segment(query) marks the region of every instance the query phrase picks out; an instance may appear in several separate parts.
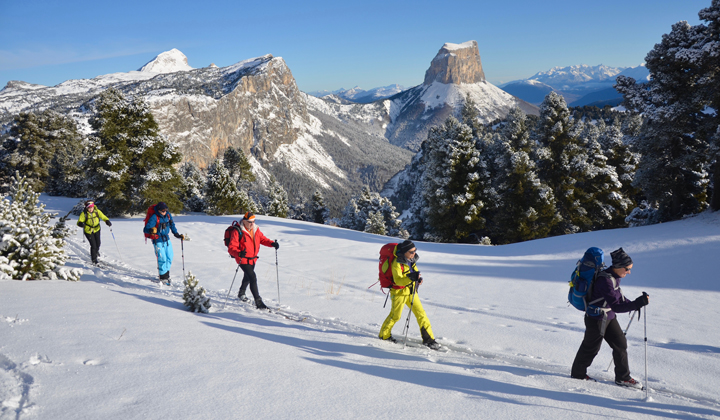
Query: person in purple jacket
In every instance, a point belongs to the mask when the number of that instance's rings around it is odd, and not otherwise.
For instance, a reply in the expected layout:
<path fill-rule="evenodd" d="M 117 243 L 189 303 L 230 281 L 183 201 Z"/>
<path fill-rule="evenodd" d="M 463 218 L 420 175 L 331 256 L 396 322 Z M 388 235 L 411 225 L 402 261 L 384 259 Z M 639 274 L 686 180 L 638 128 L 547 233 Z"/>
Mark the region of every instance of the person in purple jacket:
<path fill-rule="evenodd" d="M 620 280 L 629 274 L 633 266 L 632 258 L 622 249 L 611 252 L 612 266 L 599 273 L 593 283 L 592 289 L 588 295 L 588 302 L 592 302 L 599 298 L 604 299 L 596 302 L 598 309 L 595 314 L 587 313 L 584 319 L 586 329 L 584 338 L 574 360 L 571 371 L 571 377 L 586 380 L 595 380 L 587 375 L 587 368 L 591 365 L 594 358 L 598 353 L 604 340 L 611 346 L 615 367 L 615 384 L 623 386 L 642 389 L 642 384 L 631 377 L 628 360 L 627 349 L 627 340 L 614 314 L 638 310 L 649 303 L 649 295 L 645 294 L 632 301 L 625 298 L 620 288 Z"/>

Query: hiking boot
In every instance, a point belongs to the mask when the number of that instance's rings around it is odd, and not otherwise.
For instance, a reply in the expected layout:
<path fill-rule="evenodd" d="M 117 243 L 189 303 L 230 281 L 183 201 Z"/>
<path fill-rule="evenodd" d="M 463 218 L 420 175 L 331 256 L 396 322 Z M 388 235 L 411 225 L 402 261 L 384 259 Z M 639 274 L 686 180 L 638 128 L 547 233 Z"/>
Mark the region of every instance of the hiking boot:
<path fill-rule="evenodd" d="M 268 308 L 263 302 L 261 298 L 259 298 L 255 300 L 256 308 L 259 309 L 268 309 Z"/>
<path fill-rule="evenodd" d="M 438 342 L 433 339 L 431 339 L 423 341 L 423 345 L 427 346 L 428 347 L 433 350 L 438 350 L 442 347 L 441 346 Z"/>
<path fill-rule="evenodd" d="M 592 378 L 587 375 L 586 374 L 584 378 L 571 377 L 575 379 L 590 381 L 595 382 L 598 382 L 593 378 Z"/>
<path fill-rule="evenodd" d="M 380 338 L 384 341 L 388 341 L 393 343 L 397 343 L 397 341 L 391 334 L 389 337 L 384 339 L 381 336 Z"/>
<path fill-rule="evenodd" d="M 631 388 L 639 389 L 643 389 L 643 388 L 642 384 L 638 381 L 631 377 L 627 380 L 617 380 L 614 382 L 618 385 Z"/>
<path fill-rule="evenodd" d="M 249 298 L 243 293 L 242 293 L 238 295 L 239 300 L 243 302 L 248 302 L 249 300 Z"/>

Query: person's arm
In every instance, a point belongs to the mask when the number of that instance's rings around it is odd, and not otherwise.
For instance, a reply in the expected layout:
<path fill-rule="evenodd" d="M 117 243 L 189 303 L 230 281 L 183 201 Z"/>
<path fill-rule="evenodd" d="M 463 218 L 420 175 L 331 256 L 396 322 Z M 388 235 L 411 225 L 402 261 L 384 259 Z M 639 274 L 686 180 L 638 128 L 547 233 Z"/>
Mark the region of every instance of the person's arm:
<path fill-rule="evenodd" d="M 96 210 L 100 219 L 106 222 L 109 221 L 109 218 L 105 215 L 100 210 L 96 208 Z"/>
<path fill-rule="evenodd" d="M 398 263 L 396 259 L 392 265 L 393 280 L 396 285 L 401 286 L 407 286 L 412 283 L 411 279 L 407 275 L 409 272 L 409 267 L 406 272 L 403 268 L 408 266 Z"/>
<path fill-rule="evenodd" d="M 258 235 L 259 241 L 259 243 L 265 246 L 272 247 L 274 242 L 266 237 L 258 228 L 255 234 Z"/>
<path fill-rule="evenodd" d="M 614 312 L 619 313 L 631 312 L 636 309 L 635 303 L 624 298 L 619 289 L 615 289 L 613 279 L 607 276 L 598 276 L 594 291 L 604 298 L 608 305 Z M 595 299 L 595 293 L 591 301 Z"/>
<path fill-rule="evenodd" d="M 231 238 L 230 243 L 228 247 L 228 251 L 230 255 L 237 259 L 242 258 L 241 253 L 245 252 L 244 249 L 244 244 L 241 240 L 241 233 L 235 228 L 231 233 Z"/>
<path fill-rule="evenodd" d="M 173 220 L 172 216 L 168 210 L 168 213 L 169 225 L 172 232 L 176 237 L 180 235 L 177 230 Z"/>
<path fill-rule="evenodd" d="M 144 228 L 144 233 L 151 234 L 156 234 L 157 232 L 157 226 L 158 216 L 154 215 L 149 218 L 147 223 Z M 155 232 L 152 231 L 153 228 L 155 228 Z"/>

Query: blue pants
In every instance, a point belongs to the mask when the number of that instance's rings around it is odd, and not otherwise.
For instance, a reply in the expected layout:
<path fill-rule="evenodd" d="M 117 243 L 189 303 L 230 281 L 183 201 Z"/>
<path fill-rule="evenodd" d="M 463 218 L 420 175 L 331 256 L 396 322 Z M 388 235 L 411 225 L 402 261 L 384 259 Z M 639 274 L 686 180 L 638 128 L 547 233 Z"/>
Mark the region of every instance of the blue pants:
<path fill-rule="evenodd" d="M 174 254 L 172 245 L 170 241 L 157 241 L 154 245 L 154 249 L 157 259 L 159 275 L 163 275 L 169 271 L 171 266 Z"/>

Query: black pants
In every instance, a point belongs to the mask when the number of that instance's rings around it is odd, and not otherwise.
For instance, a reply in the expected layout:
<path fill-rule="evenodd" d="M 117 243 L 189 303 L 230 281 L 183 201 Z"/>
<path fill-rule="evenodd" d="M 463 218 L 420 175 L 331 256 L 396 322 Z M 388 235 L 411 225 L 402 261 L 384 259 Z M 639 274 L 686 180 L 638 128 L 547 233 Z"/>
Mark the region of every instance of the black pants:
<path fill-rule="evenodd" d="M 241 286 L 240 285 L 239 296 L 244 294 L 249 284 L 250 290 L 255 300 L 261 299 L 260 297 L 257 285 L 257 279 L 256 275 L 254 271 L 255 265 L 253 264 L 241 264 L 240 267 L 243 270 L 244 274 Z"/>
<path fill-rule="evenodd" d="M 611 346 L 615 367 L 615 379 L 624 381 L 630 379 L 630 374 L 627 351 L 627 340 L 616 318 L 608 322 L 604 337 L 600 335 L 601 319 L 593 318 L 585 316 L 585 321 L 586 329 L 583 341 L 577 353 L 572 366 L 571 376 L 575 378 L 582 379 L 586 377 L 587 368 L 591 365 L 594 358 L 598 353 L 601 347 L 603 339 Z"/>
<path fill-rule="evenodd" d="M 94 264 L 98 262 L 99 247 L 100 249 L 101 242 L 100 229 L 97 232 L 89 234 L 85 232 L 85 236 L 90 244 L 91 259 Z"/>

